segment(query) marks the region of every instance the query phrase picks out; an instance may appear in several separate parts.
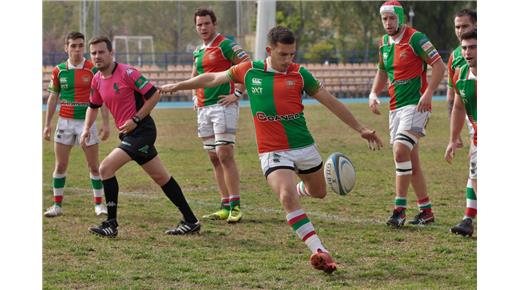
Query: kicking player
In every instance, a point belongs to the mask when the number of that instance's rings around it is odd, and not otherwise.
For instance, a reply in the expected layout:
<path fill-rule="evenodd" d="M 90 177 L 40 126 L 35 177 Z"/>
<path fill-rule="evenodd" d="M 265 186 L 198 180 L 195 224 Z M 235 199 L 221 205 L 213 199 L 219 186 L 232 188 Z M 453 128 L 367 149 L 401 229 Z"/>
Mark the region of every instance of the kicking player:
<path fill-rule="evenodd" d="M 115 175 L 118 170 L 127 163 L 132 160 L 136 161 L 151 178 L 160 186 L 166 195 L 182 214 L 183 218 L 176 228 L 166 231 L 167 234 L 178 235 L 196 233 L 200 231 L 201 226 L 187 202 L 179 185 L 162 164 L 154 145 L 156 138 L 156 127 L 150 113 L 160 99 L 160 95 L 155 86 L 131 66 L 114 62 L 111 41 L 105 37 L 91 39 L 89 45 L 91 58 L 99 71 L 92 80 L 90 102 L 86 115 L 85 125 L 81 137 L 81 143 L 86 142 L 91 136 L 90 130 L 96 117 L 98 108 L 105 104 L 113 116 L 119 132 L 120 145 L 111 152 L 101 163 L 100 172 L 104 188 L 108 211 L 108 218 L 98 227 L 91 227 L 89 231 L 104 237 L 115 237 L 118 233 L 117 212 L 119 185 Z"/>
<path fill-rule="evenodd" d="M 459 45 L 451 54 L 448 63 L 448 87 L 447 94 L 450 119 L 451 117 L 454 101 L 454 85 L 453 80 L 456 69 L 466 64 L 466 61 L 462 54 L 461 46 Z M 455 33 L 460 42 L 463 33 L 475 30 L 477 27 L 477 14 L 474 10 L 464 9 L 456 13 L 454 20 Z M 466 185 L 466 205 L 465 218 L 475 219 L 477 212 L 477 206 L 476 195 L 472 185 L 471 178 L 468 178 Z M 467 116 L 466 117 L 466 122 L 469 133 L 469 140 L 473 140 L 474 131 L 472 125 Z M 459 136 L 456 144 L 458 148 L 463 147 Z M 452 231 L 457 228 L 455 226 Z"/>
<path fill-rule="evenodd" d="M 457 225 L 449 229 L 453 233 L 465 236 L 471 236 L 474 230 L 473 225 L 473 220 L 476 216 L 477 176 L 477 32 L 475 30 L 463 33 L 460 37 L 461 41 L 461 52 L 467 63 L 456 69 L 452 80 L 454 85 L 455 93 L 454 104 L 452 112 L 450 128 L 450 140 L 445 153 L 445 160 L 450 164 L 454 157 L 457 147 L 456 143 L 464 124 L 464 120 L 466 116 L 471 123 L 473 131 L 473 137 L 470 150 L 470 156 L 469 177 L 473 189 L 472 194 L 467 194 L 467 200 L 468 206 L 463 220 Z"/>
<path fill-rule="evenodd" d="M 90 84 L 96 70 L 91 61 L 84 58 L 84 35 L 79 32 L 72 32 L 67 35 L 65 43 L 65 51 L 68 55 L 68 60 L 54 67 L 48 89 L 50 93 L 47 103 L 47 108 L 43 138 L 50 141 L 52 128 L 51 123 L 59 100 L 60 107 L 58 119 L 54 136 L 55 165 L 52 182 L 54 199 L 54 204 L 45 211 L 44 217 L 56 217 L 63 214 L 62 206 L 66 175 L 71 150 L 74 145 L 79 145 L 79 138 L 83 128 L 89 98 Z M 90 174 L 91 185 L 93 191 L 94 207 L 96 215 L 107 214 L 106 206 L 102 203 L 103 189 L 99 175 L 98 164 L 99 140 L 96 125 L 92 124 L 90 137 L 81 147 L 84 152 Z M 109 137 L 108 112 L 103 106 L 102 111 L 102 127 L 99 134 L 102 141 Z"/>
<path fill-rule="evenodd" d="M 417 203 L 420 211 L 410 223 L 417 225 L 424 225 L 434 222 L 434 216 L 427 192 L 426 182 L 420 165 L 419 154 L 419 139 L 425 135 L 425 127 L 431 112 L 432 95 L 443 77 L 445 66 L 439 54 L 426 35 L 406 25 L 404 21 L 404 9 L 398 1 L 384 2 L 380 9 L 382 23 L 387 33 L 381 39 L 379 49 L 379 64 L 369 98 L 369 107 L 373 113 L 379 115 L 378 104 L 380 103 L 377 96 L 385 87 L 388 80 L 390 97 L 390 113 L 389 120 L 390 142 L 393 146 L 393 155 L 396 168 L 396 193 L 393 212 L 386 225 L 397 227 L 403 227 L 406 218 L 407 198 L 408 187 L 411 183 L 417 198 Z M 426 78 L 427 64 L 432 67 L 432 76 L 428 85 Z"/>
<path fill-rule="evenodd" d="M 312 136 L 307 127 L 303 111 L 302 96 L 303 91 L 319 101 L 343 122 L 358 132 L 361 136 L 369 141 L 369 146 L 373 149 L 379 149 L 382 144 L 375 132 L 361 125 L 346 107 L 334 97 L 303 67 L 293 62 L 296 51 L 296 43 L 294 35 L 288 28 L 278 26 L 271 29 L 268 34 L 267 59 L 241 63 L 223 72 L 207 73 L 176 84 L 163 85 L 161 91 L 172 92 L 177 90 L 210 87 L 232 81 L 245 84 L 249 98 L 254 121 L 259 157 L 262 170 L 272 190 L 277 194 L 282 205 L 287 214 L 286 218 L 289 224 L 312 252 L 311 263 L 314 268 L 330 273 L 336 270 L 336 265 L 330 254 L 323 245 L 307 215 L 300 205 L 300 196 L 309 196 L 323 199 L 326 195 L 326 184 L 323 176 L 322 159 Z M 296 174 L 303 181 L 300 191 L 295 184 Z"/>
<path fill-rule="evenodd" d="M 210 88 L 200 88 L 195 91 L 198 125 L 198 136 L 202 139 L 203 147 L 207 152 L 213 167 L 214 175 L 217 182 L 220 194 L 221 205 L 219 210 L 202 217 L 206 219 L 225 220 L 229 223 L 239 222 L 243 216 L 240 207 L 239 180 L 239 172 L 234 157 L 234 147 L 238 122 L 239 110 L 238 99 L 242 96 L 244 89 L 243 85 L 230 82 Z M 220 34 L 216 32 L 217 18 L 212 10 L 199 8 L 194 14 L 195 28 L 203 44 L 195 49 L 193 56 L 194 60 L 192 77 L 208 72 L 216 72 L 228 70 L 232 65 L 249 60 L 247 53 L 237 44 Z"/>

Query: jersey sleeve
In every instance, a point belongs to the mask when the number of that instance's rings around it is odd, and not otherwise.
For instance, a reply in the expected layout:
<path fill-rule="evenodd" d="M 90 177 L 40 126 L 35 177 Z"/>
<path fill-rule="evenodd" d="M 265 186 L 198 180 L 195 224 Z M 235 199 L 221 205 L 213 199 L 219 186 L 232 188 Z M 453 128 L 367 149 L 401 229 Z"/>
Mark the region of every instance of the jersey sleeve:
<path fill-rule="evenodd" d="M 132 67 L 127 67 L 125 74 L 125 79 L 128 85 L 136 91 L 147 99 L 151 97 L 156 90 L 155 86 L 139 72 L 139 71 Z"/>
<path fill-rule="evenodd" d="M 304 90 L 308 95 L 312 96 L 318 92 L 318 91 L 321 87 L 321 83 L 305 68 L 301 66 L 300 65 L 299 72 L 303 78 L 304 86 Z"/>
<path fill-rule="evenodd" d="M 98 79 L 94 77 L 91 82 L 90 96 L 89 99 L 89 106 L 92 108 L 98 108 L 102 106 L 103 104 L 103 100 L 99 92 L 98 85 L 99 84 Z"/>
<path fill-rule="evenodd" d="M 221 47 L 224 55 L 228 60 L 232 62 L 235 60 L 235 59 L 239 61 L 236 63 L 240 63 L 244 61 L 248 58 L 248 54 L 247 53 L 241 46 L 236 43 L 229 40 L 225 41 Z"/>
<path fill-rule="evenodd" d="M 452 53 L 449 58 L 447 66 L 448 68 L 448 86 L 449 88 L 453 88 L 453 82 L 452 80 L 454 76 L 454 71 L 453 64 L 454 54 Z"/>
<path fill-rule="evenodd" d="M 51 75 L 51 79 L 49 83 L 48 90 L 49 92 L 58 94 L 60 91 L 59 75 L 59 71 L 58 67 L 55 67 L 53 70 Z"/>
<path fill-rule="evenodd" d="M 410 44 L 417 55 L 425 62 L 430 65 L 441 59 L 441 57 L 437 50 L 433 45 L 426 35 L 420 32 L 416 32 L 411 36 Z"/>
<path fill-rule="evenodd" d="M 245 82 L 245 76 L 248 70 L 252 68 L 252 62 L 244 62 L 233 66 L 227 71 L 227 75 L 233 82 L 238 83 L 244 84 Z"/>

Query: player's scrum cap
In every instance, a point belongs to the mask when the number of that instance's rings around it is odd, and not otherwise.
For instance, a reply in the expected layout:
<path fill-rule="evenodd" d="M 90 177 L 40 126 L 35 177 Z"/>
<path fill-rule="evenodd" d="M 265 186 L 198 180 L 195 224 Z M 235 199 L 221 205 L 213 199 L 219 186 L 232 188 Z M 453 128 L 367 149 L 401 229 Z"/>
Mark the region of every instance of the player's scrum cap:
<path fill-rule="evenodd" d="M 399 27 L 404 24 L 405 24 L 404 13 L 404 9 L 401 4 L 397 1 L 387 1 L 381 6 L 380 10 L 380 14 L 387 13 L 392 13 L 396 15 L 398 19 L 398 27 Z"/>

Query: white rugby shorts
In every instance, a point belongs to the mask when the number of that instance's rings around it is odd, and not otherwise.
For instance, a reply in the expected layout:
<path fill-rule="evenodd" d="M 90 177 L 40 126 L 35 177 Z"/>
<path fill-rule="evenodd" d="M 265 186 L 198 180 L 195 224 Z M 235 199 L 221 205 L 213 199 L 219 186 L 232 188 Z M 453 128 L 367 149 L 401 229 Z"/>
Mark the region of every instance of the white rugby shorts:
<path fill-rule="evenodd" d="M 320 169 L 323 161 L 319 153 L 315 144 L 303 148 L 283 151 L 269 152 L 259 154 L 259 158 L 261 163 L 261 168 L 265 177 L 270 173 L 278 169 L 290 169 L 295 171 L 300 174 L 312 173 Z"/>
<path fill-rule="evenodd" d="M 66 145 L 79 145 L 80 138 L 83 130 L 84 124 L 84 120 L 80 119 L 71 119 L 59 117 L 56 127 L 54 139 L 55 142 Z M 97 132 L 96 124 L 94 123 L 90 130 L 90 137 L 88 141 L 87 139 L 86 145 L 89 146 L 100 143 Z"/>
<path fill-rule="evenodd" d="M 207 106 L 197 108 L 198 130 L 198 136 L 202 138 L 206 137 L 215 136 L 219 139 L 217 134 L 236 134 L 238 124 L 239 108 L 238 103 L 235 103 L 225 106 L 218 104 Z"/>
<path fill-rule="evenodd" d="M 406 131 L 410 131 L 419 134 L 419 136 L 423 137 L 427 134 L 425 128 L 431 113 L 429 112 L 417 112 L 417 105 L 409 105 L 389 112 L 389 122 L 390 144 L 393 144 L 397 134 Z"/>

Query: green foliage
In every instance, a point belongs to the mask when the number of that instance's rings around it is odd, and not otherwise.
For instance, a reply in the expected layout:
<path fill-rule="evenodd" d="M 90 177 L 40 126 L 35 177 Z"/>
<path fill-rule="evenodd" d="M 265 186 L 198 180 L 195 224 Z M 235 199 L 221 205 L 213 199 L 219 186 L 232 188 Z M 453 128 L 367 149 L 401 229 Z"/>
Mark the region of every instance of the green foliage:
<path fill-rule="evenodd" d="M 214 10 L 218 19 L 218 30 L 225 35 L 240 35 L 238 41 L 248 50 L 252 51 L 256 24 L 256 3 L 252 1 L 242 1 L 240 5 L 241 25 L 239 32 L 236 26 L 236 1 L 212 1 L 208 2 L 176 1 L 100 1 L 101 33 L 110 37 L 117 35 L 150 35 L 154 37 L 155 48 L 156 52 L 191 52 L 194 47 L 200 43 L 193 26 L 193 13 L 197 7 L 208 7 Z M 380 19 L 379 8 L 382 2 L 364 1 L 277 1 L 276 23 L 290 28 L 296 34 L 298 49 L 311 57 L 318 55 L 325 57 L 333 55 L 343 62 L 349 62 L 349 57 L 344 51 L 356 51 L 365 61 L 374 56 L 379 39 L 384 32 Z M 407 17 L 411 7 L 414 11 L 413 26 L 427 35 L 440 51 L 450 51 L 458 45 L 454 32 L 453 21 L 454 13 L 463 8 L 476 8 L 476 1 L 402 1 Z M 61 51 L 64 36 L 70 31 L 79 29 L 79 20 L 80 2 L 47 1 L 43 2 L 43 52 Z M 92 11 L 90 11 L 87 27 L 87 38 L 92 37 Z M 329 53 L 315 53 L 326 43 L 334 44 Z"/>
<path fill-rule="evenodd" d="M 308 49 L 304 55 L 304 58 L 310 62 L 320 62 L 325 59 L 325 60 L 329 60 L 333 58 L 335 58 L 334 53 L 334 44 L 329 42 L 325 40 L 323 40 L 313 45 Z"/>
<path fill-rule="evenodd" d="M 324 244 L 338 262 L 338 271 L 331 276 L 313 270 L 309 263 L 310 252 L 287 224 L 281 205 L 269 188 L 260 170 L 250 108 L 241 108 L 236 151 L 236 159 L 240 170 L 243 222 L 235 225 L 213 221 L 203 222 L 202 233 L 196 236 L 174 237 L 163 234 L 164 230 L 175 225 L 180 218 L 178 211 L 136 163 L 130 162 L 116 173 L 119 183 L 119 236 L 115 239 L 103 239 L 88 233 L 88 226 L 99 224 L 102 218 L 95 216 L 87 169 L 82 152 L 77 147 L 72 150 L 63 202 L 64 216 L 52 219 L 43 218 L 43 289 L 250 289 L 254 288 L 275 289 L 475 289 L 477 280 L 477 238 L 464 238 L 448 233 L 448 229 L 460 221 L 465 209 L 465 187 L 467 175 L 467 142 L 451 166 L 442 159 L 449 133 L 444 102 L 434 102 L 427 135 L 421 142 L 421 161 L 437 221 L 429 227 L 406 226 L 400 230 L 388 229 L 384 223 L 392 208 L 394 193 L 394 167 L 391 148 L 388 144 L 387 104 L 382 105 L 383 116 L 372 115 L 365 104 L 348 105 L 359 121 L 376 130 L 386 146 L 381 151 L 371 152 L 357 133 L 343 125 L 321 105 L 309 105 L 305 107 L 307 123 L 319 146 L 323 159 L 336 150 L 348 154 L 356 167 L 357 180 L 354 190 L 346 196 L 339 196 L 330 191 L 325 199 L 302 198 L 302 204 Z M 162 162 L 180 184 L 195 213 L 200 216 L 216 209 L 220 202 L 209 159 L 196 135 L 196 113 L 190 109 L 165 109 L 153 111 L 153 116 L 158 127 L 157 146 Z M 54 163 L 52 143 L 44 141 L 43 146 L 43 205 L 48 206 L 53 203 L 50 184 Z M 118 143 L 116 128 L 112 128 L 110 139 L 100 144 L 100 158 L 106 156 Z M 415 214 L 415 198 L 410 189 L 408 216 Z"/>

